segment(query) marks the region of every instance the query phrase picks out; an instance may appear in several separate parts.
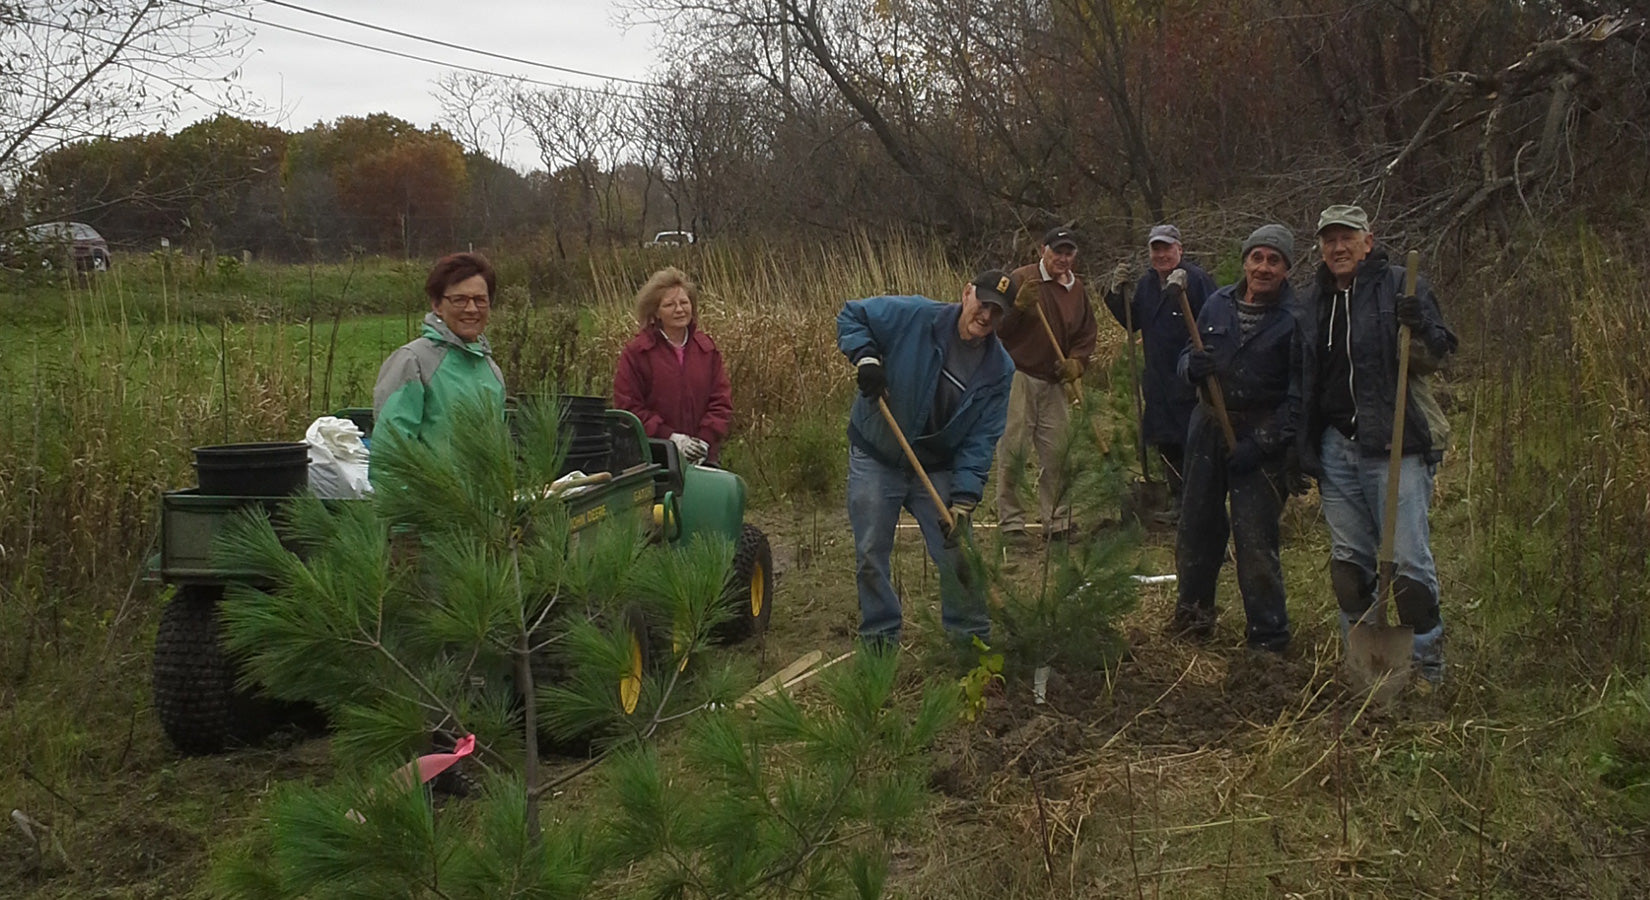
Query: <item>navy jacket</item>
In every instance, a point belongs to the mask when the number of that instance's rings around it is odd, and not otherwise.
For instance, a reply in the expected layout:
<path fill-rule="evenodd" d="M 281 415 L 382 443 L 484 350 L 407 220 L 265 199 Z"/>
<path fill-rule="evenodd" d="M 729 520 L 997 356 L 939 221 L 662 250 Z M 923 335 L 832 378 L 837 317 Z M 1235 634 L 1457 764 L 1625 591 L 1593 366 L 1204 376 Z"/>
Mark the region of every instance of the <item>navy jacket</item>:
<path fill-rule="evenodd" d="M 1218 290 L 1206 303 L 1198 319 L 1199 332 L 1206 349 L 1214 356 L 1226 405 L 1237 439 L 1251 439 L 1269 455 L 1282 454 L 1294 440 L 1301 402 L 1301 382 L 1296 338 L 1298 308 L 1289 283 L 1284 281 L 1282 295 L 1246 338 L 1242 332 L 1236 301 L 1245 291 L 1244 280 Z M 1191 349 L 1189 341 L 1178 361 L 1177 376 L 1188 385 L 1187 370 Z"/>
<path fill-rule="evenodd" d="M 994 332 L 986 337 L 987 350 L 950 420 L 927 432 L 946 347 L 957 331 L 962 306 L 917 296 L 883 296 L 848 302 L 837 317 L 838 347 L 853 363 L 868 355 L 880 359 L 887 375 L 887 404 L 925 469 L 950 470 L 952 501 L 960 497 L 977 502 L 981 497 L 997 443 L 1005 428 L 1010 384 L 1015 367 Z M 873 400 L 856 394 L 847 429 L 850 442 L 887 466 L 908 469 L 908 462 Z"/>
<path fill-rule="evenodd" d="M 1356 409 L 1356 441 L 1364 455 L 1385 457 L 1390 451 L 1397 373 L 1397 334 L 1396 299 L 1401 292 L 1405 268 L 1390 264 L 1386 249 L 1378 247 L 1358 266 L 1350 293 L 1350 350 L 1353 375 L 1353 398 Z M 1404 454 L 1422 454 L 1430 462 L 1441 461 L 1449 438 L 1449 425 L 1433 393 L 1431 376 L 1458 347 L 1458 338 L 1445 324 L 1428 280 L 1420 278 L 1416 287 L 1426 326 L 1412 333 L 1409 388 L 1405 419 Z M 1319 448 L 1327 423 L 1321 411 L 1320 367 L 1329 332 L 1328 324 L 1335 287 L 1333 275 L 1321 264 L 1313 284 L 1300 297 L 1299 355 L 1302 367 L 1303 411 L 1298 443 L 1302 471 L 1321 478 L 1322 470 Z"/>
<path fill-rule="evenodd" d="M 1144 351 L 1142 382 L 1144 405 L 1142 429 L 1147 444 L 1171 445 L 1184 443 L 1191 413 L 1197 402 L 1197 395 L 1176 372 L 1179 355 L 1188 342 L 1188 331 L 1178 303 L 1170 302 L 1164 292 L 1161 278 L 1155 270 L 1149 270 L 1139 281 L 1134 292 L 1130 312 L 1134 328 L 1141 332 Z M 1187 274 L 1187 299 L 1195 318 L 1201 311 L 1207 298 L 1217 288 L 1208 274 L 1191 262 L 1183 261 L 1180 266 Z M 1106 305 L 1118 322 L 1127 328 L 1122 292 L 1110 292 L 1105 298 Z"/>

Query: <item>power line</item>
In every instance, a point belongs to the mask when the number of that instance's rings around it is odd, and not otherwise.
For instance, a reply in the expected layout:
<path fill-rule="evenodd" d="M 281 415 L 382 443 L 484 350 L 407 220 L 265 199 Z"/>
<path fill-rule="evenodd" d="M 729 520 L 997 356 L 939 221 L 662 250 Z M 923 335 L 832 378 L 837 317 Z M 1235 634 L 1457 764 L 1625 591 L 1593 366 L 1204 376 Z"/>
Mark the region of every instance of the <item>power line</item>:
<path fill-rule="evenodd" d="M 282 0 L 261 0 L 266 4 L 284 8 L 404 38 L 514 63 L 613 82 L 618 82 L 649 87 L 662 87 L 667 86 L 654 82 L 580 70 L 492 52 L 406 32 L 318 10 L 308 8 Z"/>
<path fill-rule="evenodd" d="M 180 5 L 192 7 L 210 13 L 243 20 L 257 25 L 273 27 L 285 31 L 361 49 L 455 70 L 464 71 L 540 86 L 590 93 L 624 99 L 630 96 L 614 90 L 547 81 L 434 59 L 391 49 L 372 45 L 261 19 L 245 14 L 210 8 L 187 0 L 174 0 Z"/>

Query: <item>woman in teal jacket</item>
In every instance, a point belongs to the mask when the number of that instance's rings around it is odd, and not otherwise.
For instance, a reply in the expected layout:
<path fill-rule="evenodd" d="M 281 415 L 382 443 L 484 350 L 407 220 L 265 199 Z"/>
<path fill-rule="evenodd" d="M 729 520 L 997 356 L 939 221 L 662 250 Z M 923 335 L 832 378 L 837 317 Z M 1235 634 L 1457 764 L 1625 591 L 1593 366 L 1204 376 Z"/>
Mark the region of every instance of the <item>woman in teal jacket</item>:
<path fill-rule="evenodd" d="M 468 252 L 448 255 L 437 262 L 426 279 L 425 291 L 432 309 L 424 318 L 422 335 L 394 351 L 381 367 L 374 390 L 374 437 L 381 437 L 389 429 L 433 446 L 448 441 L 453 410 L 460 397 L 477 397 L 497 407 L 502 418 L 505 394 L 502 373 L 492 357 L 491 346 L 483 333 L 488 322 L 496 284 L 496 271 L 483 255 Z"/>

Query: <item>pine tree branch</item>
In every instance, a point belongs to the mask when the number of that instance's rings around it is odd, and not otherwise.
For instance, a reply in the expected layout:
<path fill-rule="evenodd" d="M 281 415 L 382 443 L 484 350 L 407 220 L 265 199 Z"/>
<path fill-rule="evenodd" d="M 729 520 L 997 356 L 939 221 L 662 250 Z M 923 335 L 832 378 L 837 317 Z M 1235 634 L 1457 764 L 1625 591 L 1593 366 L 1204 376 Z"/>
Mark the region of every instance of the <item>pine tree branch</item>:
<path fill-rule="evenodd" d="M 673 666 L 672 676 L 663 693 L 647 726 L 642 729 L 638 736 L 638 741 L 645 741 L 653 736 L 663 721 L 662 716 L 668 702 L 681 678 L 683 668 L 679 666 Z"/>
<path fill-rule="evenodd" d="M 406 666 L 404 662 L 364 628 L 359 628 L 363 637 L 359 639 L 349 639 L 351 643 L 370 648 L 381 655 L 431 701 L 431 705 L 463 730 L 463 718 L 450 706 L 445 703 L 442 697 Z M 498 763 L 507 765 L 508 761 L 503 759 L 486 744 L 478 742 L 478 753 L 493 757 Z M 382 606 L 380 603 L 379 611 L 380 619 L 382 615 Z"/>
<path fill-rule="evenodd" d="M 771 883 L 785 883 L 824 848 L 839 843 L 853 835 L 830 836 L 836 829 L 834 821 L 846 795 L 861 773 L 860 766 L 852 767 L 834 796 L 817 819 L 821 824 L 811 833 L 805 832 L 768 803 L 776 818 L 791 828 L 804 841 L 800 854 L 784 867 L 764 877 L 757 882 L 756 887 Z"/>
<path fill-rule="evenodd" d="M 559 590 L 545 602 L 544 607 L 535 618 L 531 626 L 527 630 L 527 634 L 531 635 L 537 633 L 552 612 L 559 606 L 560 595 Z M 530 648 L 530 652 L 537 653 L 560 640 L 561 635 L 555 635 Z"/>

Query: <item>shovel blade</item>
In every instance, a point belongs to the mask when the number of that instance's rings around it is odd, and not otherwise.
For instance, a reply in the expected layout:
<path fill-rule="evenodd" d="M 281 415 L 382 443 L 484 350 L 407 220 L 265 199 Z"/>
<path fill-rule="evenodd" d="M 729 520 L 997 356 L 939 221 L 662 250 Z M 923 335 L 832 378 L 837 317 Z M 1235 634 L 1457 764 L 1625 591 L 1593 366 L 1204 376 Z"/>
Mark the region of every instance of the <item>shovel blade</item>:
<path fill-rule="evenodd" d="M 1379 703 L 1393 698 L 1407 685 L 1412 665 L 1414 630 L 1406 626 L 1394 626 L 1360 623 L 1352 626 L 1348 633 L 1346 669 L 1354 686 L 1361 693 L 1372 692 Z"/>

